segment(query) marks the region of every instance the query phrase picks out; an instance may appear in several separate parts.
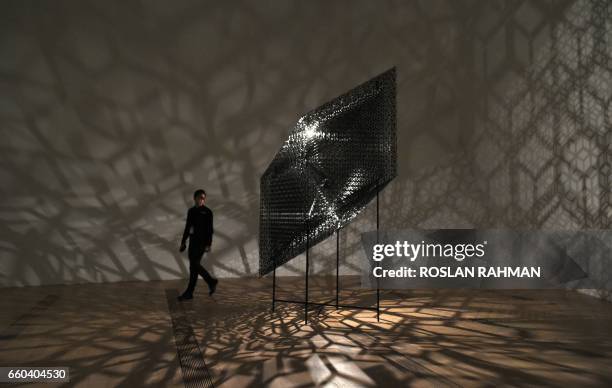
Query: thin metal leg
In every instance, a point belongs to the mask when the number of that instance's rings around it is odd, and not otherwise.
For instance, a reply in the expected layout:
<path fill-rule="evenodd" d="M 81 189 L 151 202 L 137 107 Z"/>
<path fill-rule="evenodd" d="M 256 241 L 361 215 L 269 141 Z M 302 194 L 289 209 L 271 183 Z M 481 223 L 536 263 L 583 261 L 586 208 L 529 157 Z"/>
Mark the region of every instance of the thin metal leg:
<path fill-rule="evenodd" d="M 273 272 L 273 286 L 272 305 L 272 311 L 273 313 L 275 309 L 276 295 L 276 261 L 274 257 L 273 262 L 274 267 Z"/>
<path fill-rule="evenodd" d="M 276 299 L 276 263 L 274 257 L 273 282 L 273 290 L 272 311 L 274 311 L 275 306 L 275 302 L 296 303 L 304 303 L 304 321 L 306 325 L 308 322 L 308 308 L 309 304 L 324 306 L 334 306 L 329 303 L 334 300 L 324 303 L 309 302 L 309 248 L 310 243 L 309 238 L 309 231 L 307 226 L 306 253 L 305 288 L 305 298 L 304 302 L 292 300 Z M 374 310 L 374 308 L 372 307 L 349 305 L 339 305 L 339 233 L 340 229 L 336 230 L 337 237 L 336 246 L 337 253 L 336 256 L 336 289 L 335 308 L 344 308 Z M 380 219 L 379 208 L 379 192 L 377 192 L 376 201 L 376 220 L 377 242 L 379 242 Z M 377 321 L 380 321 L 380 290 L 379 279 L 377 279 L 377 288 L 376 293 L 377 297 L 376 308 Z"/>
<path fill-rule="evenodd" d="M 339 228 L 336 232 L 337 238 L 337 244 L 336 271 L 336 308 L 338 308 L 339 302 Z"/>
<path fill-rule="evenodd" d="M 377 303 L 376 307 L 377 317 L 377 321 L 380 321 L 380 290 L 378 282 L 378 278 L 377 281 Z"/>
<path fill-rule="evenodd" d="M 309 301 L 308 297 L 309 283 L 308 285 L 309 275 L 309 231 L 307 235 L 306 254 L 306 261 L 305 282 L 305 293 L 304 316 L 304 320 L 307 325 L 308 319 L 308 315 L 307 317 L 308 309 L 308 301 Z"/>
<path fill-rule="evenodd" d="M 379 227 L 380 223 L 379 214 L 379 191 L 377 191 L 376 202 L 376 215 L 377 245 L 379 242 Z M 377 278 L 377 288 L 376 292 L 377 298 L 376 307 L 377 317 L 377 321 L 381 320 L 380 319 L 380 295 L 379 278 Z"/>

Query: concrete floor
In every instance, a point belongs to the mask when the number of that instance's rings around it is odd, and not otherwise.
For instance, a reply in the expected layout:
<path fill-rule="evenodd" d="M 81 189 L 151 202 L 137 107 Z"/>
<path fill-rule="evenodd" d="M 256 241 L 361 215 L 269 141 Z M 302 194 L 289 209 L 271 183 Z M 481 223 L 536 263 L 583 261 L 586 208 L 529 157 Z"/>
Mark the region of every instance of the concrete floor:
<path fill-rule="evenodd" d="M 206 378 L 216 386 L 226 387 L 350 386 L 612 386 L 612 304 L 573 292 L 551 291 L 425 290 L 382 291 L 380 323 L 371 311 L 312 309 L 308 325 L 303 325 L 303 307 L 280 303 L 273 314 L 270 310 L 271 279 L 222 279 L 214 298 L 208 297 L 204 285 L 200 282 L 193 301 L 178 303 L 173 298 L 185 286 L 185 281 L 134 282 L 2 289 L 0 325 L 0 366 L 69 366 L 71 375 L 69 386 L 95 387 L 180 386 L 203 386 Z M 374 293 L 349 288 L 356 279 L 343 277 L 341 302 L 373 305 Z M 323 301 L 334 297 L 334 279 L 311 278 L 311 300 Z M 279 282 L 279 298 L 302 299 L 303 284 L 299 278 L 281 278 Z M 62 384 L 38 384 L 47 387 Z"/>

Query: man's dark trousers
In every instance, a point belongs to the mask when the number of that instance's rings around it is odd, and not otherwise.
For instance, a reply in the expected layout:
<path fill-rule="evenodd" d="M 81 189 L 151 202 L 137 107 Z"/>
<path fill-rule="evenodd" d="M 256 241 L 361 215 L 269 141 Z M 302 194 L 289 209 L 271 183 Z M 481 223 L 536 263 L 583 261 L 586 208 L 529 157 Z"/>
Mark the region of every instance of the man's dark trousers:
<path fill-rule="evenodd" d="M 189 295 L 193 295 L 197 280 L 199 274 L 204 279 L 210 288 L 213 281 L 212 277 L 205 268 L 201 265 L 201 261 L 206 247 L 202 242 L 194 241 L 190 240 L 189 245 L 188 254 L 190 265 L 190 276 L 189 283 L 187 289 L 185 293 Z"/>

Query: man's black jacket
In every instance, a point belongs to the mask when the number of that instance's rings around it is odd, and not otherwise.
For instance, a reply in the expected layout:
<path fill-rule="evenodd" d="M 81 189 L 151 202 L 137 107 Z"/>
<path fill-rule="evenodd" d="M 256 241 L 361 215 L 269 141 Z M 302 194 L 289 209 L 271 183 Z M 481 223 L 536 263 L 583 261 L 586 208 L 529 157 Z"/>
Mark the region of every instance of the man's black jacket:
<path fill-rule="evenodd" d="M 194 206 L 188 210 L 186 223 L 182 239 L 182 244 L 185 244 L 188 237 L 189 237 L 191 243 L 196 243 L 208 246 L 212 244 L 213 226 L 213 213 L 208 207 L 204 206 L 200 207 Z"/>

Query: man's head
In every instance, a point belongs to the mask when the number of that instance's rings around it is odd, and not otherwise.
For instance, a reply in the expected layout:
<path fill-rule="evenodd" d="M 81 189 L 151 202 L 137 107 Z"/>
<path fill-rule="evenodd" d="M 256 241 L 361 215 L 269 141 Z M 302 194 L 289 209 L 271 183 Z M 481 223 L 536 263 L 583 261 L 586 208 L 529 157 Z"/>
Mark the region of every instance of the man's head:
<path fill-rule="evenodd" d="M 204 205 L 206 198 L 206 193 L 203 189 L 199 189 L 194 192 L 194 196 L 193 194 L 195 204 L 199 207 L 204 206 Z"/>

